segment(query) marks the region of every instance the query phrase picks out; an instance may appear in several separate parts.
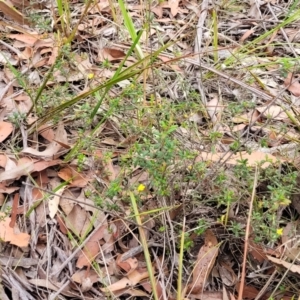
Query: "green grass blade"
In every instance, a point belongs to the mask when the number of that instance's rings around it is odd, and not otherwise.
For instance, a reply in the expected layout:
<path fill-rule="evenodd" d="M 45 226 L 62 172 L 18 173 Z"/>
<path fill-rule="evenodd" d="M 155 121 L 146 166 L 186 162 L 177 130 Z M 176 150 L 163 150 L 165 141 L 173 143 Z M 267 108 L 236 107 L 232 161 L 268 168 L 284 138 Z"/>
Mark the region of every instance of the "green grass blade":
<path fill-rule="evenodd" d="M 130 193 L 130 197 L 133 210 L 135 215 L 136 221 L 139 227 L 138 228 L 140 236 L 140 238 L 143 248 L 145 258 L 150 281 L 153 293 L 154 299 L 156 300 L 160 299 L 158 297 L 156 286 L 156 283 L 152 266 L 151 259 L 148 247 L 147 240 L 146 236 L 145 235 L 144 229 L 139 226 L 143 225 L 142 222 L 137 205 L 135 196 L 131 191 Z"/>
<path fill-rule="evenodd" d="M 137 38 L 136 30 L 133 23 L 132 19 L 129 14 L 127 10 L 123 1 L 124 0 L 118 0 L 119 6 L 121 10 L 124 20 L 125 27 L 126 27 L 129 33 L 132 40 L 133 41 L 135 41 Z M 144 58 L 144 55 L 142 50 L 139 44 L 136 44 L 136 50 L 139 58 L 142 59 Z"/>
<path fill-rule="evenodd" d="M 133 44 L 132 44 L 125 57 L 122 61 L 118 68 L 114 74 L 111 80 L 114 81 L 112 80 L 118 79 L 118 77 L 123 67 L 129 56 L 130 56 L 134 49 L 137 44 L 138 43 L 143 31 L 140 31 L 139 35 L 137 36 L 136 37 Z M 107 86 L 100 100 L 96 105 L 91 114 L 90 119 L 93 120 L 93 119 L 98 111 L 98 110 L 102 103 L 104 98 L 108 92 L 110 88 L 110 86 Z"/>

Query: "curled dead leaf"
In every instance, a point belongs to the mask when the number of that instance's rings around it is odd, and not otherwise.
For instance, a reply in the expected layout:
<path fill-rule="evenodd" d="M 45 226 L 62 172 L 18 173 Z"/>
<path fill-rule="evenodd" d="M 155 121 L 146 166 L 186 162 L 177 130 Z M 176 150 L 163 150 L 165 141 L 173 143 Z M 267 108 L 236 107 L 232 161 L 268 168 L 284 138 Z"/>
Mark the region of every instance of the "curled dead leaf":
<path fill-rule="evenodd" d="M 195 294 L 203 292 L 204 286 L 215 262 L 216 258 L 218 254 L 218 242 L 216 237 L 212 231 L 209 228 L 205 233 L 205 243 L 200 249 L 198 254 L 196 263 L 194 268 L 193 273 L 192 283 L 189 284 L 186 289 L 188 294 Z"/>
<path fill-rule="evenodd" d="M 45 158 L 51 158 L 57 154 L 62 147 L 60 143 L 66 144 L 68 143 L 66 130 L 65 132 L 63 123 L 60 123 L 55 134 L 55 138 L 47 147 L 44 151 L 39 151 L 33 148 L 29 147 L 23 149 L 22 153 L 25 153 L 36 157 Z"/>

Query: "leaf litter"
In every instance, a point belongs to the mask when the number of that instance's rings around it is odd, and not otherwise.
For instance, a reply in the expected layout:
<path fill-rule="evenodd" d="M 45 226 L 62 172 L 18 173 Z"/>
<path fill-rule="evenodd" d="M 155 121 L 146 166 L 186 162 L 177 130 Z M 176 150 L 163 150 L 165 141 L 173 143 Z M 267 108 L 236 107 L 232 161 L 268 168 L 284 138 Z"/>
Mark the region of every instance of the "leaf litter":
<path fill-rule="evenodd" d="M 287 22 L 283 27 L 276 27 L 284 9 L 270 1 L 258 3 L 236 3 L 234 7 L 223 3 L 172 1 L 148 4 L 154 26 L 141 39 L 144 52 L 150 53 L 159 48 L 162 41 L 176 41 L 164 52 L 159 54 L 154 76 L 123 81 L 110 90 L 110 100 L 120 94 L 124 110 L 108 117 L 92 142 L 95 149 L 83 151 L 74 161 L 64 160 L 80 137 L 80 132 L 96 102 L 78 104 L 79 109 L 55 116 L 59 121 L 42 125 L 33 130 L 31 126 L 41 117 L 31 92 L 41 86 L 49 68 L 55 64 L 59 54 L 59 40 L 57 34 L 63 19 L 49 2 L 31 6 L 29 1 L 0 2 L 0 11 L 5 14 L 0 29 L 6 38 L 0 46 L 0 143 L 0 193 L 1 213 L 0 232 L 3 250 L 0 259 L 2 265 L 18 266 L 16 270 L 4 269 L 0 292 L 6 297 L 2 284 L 15 300 L 17 293 L 25 299 L 53 299 L 59 295 L 71 298 L 98 299 L 109 297 L 150 298 L 153 292 L 140 239 L 128 200 L 128 192 L 134 188 L 138 196 L 143 223 L 143 228 L 151 253 L 151 267 L 157 278 L 155 288 L 161 299 L 175 299 L 181 296 L 186 299 L 267 299 L 280 280 L 278 275 L 271 284 L 259 278 L 268 278 L 274 268 L 284 268 L 289 273 L 299 273 L 297 224 L 286 223 L 282 233 L 280 216 L 292 208 L 299 214 L 299 196 L 296 192 L 291 201 L 284 195 L 272 213 L 278 219 L 277 240 L 266 245 L 253 233 L 250 240 L 249 262 L 246 269 L 248 280 L 239 296 L 240 266 L 243 243 L 243 229 L 247 216 L 249 194 L 238 192 L 239 177 L 235 172 L 243 161 L 251 169 L 257 166 L 267 173 L 273 166 L 283 169 L 292 161 L 292 154 L 283 151 L 284 145 L 297 152 L 294 142 L 299 140 L 297 98 L 300 94 L 298 73 L 285 57 L 295 57 L 298 21 Z M 43 100 L 44 109 L 48 112 L 73 96 L 80 95 L 111 78 L 130 47 L 130 36 L 121 29 L 121 20 L 115 17 L 115 7 L 108 1 L 96 2 L 87 13 L 87 18 L 79 18 L 85 7 L 78 1 L 69 2 L 75 21 L 80 21 L 69 59 L 63 60 L 63 68 L 55 70 L 47 85 L 48 98 Z M 142 141 L 141 133 L 125 131 L 121 120 L 126 120 L 128 127 L 143 124 L 153 135 L 152 144 L 157 140 L 155 117 L 152 113 L 155 101 L 160 108 L 167 107 L 179 128 L 172 133 L 181 149 L 197 151 L 193 159 L 176 157 L 169 166 L 160 165 L 160 171 L 171 169 L 171 177 L 165 176 L 173 191 L 167 196 L 160 195 L 154 181 L 155 175 L 137 163 L 125 171 L 121 161 L 129 158 L 131 146 Z M 184 258 L 183 295 L 176 295 L 179 228 L 184 213 L 189 219 L 189 231 Z M 165 103 L 188 103 L 187 86 L 201 96 L 201 105 L 177 117 Z M 128 12 L 140 31 L 145 7 L 127 0 Z M 257 199 L 257 208 L 268 211 L 263 202 L 276 194 L 267 188 L 268 182 L 258 186 L 263 197 Z M 228 193 L 212 181 L 218 168 L 226 173 Z M 35 26 L 27 9 L 35 10 L 41 20 L 50 16 L 52 26 Z M 198 169 L 196 185 L 179 179 L 200 166 L 205 166 L 205 175 Z M 145 88 L 145 98 L 130 95 L 142 81 Z M 110 102 L 104 102 L 93 122 L 101 121 L 101 114 L 110 110 Z M 276 299 L 292 299 L 294 293 L 287 290 L 276 293 Z M 252 53 L 251 43 L 262 48 L 264 57 Z M 153 161 L 152 153 L 159 149 L 148 145 L 149 151 L 145 160 Z M 138 60 L 132 54 L 125 63 L 126 67 L 134 65 Z M 198 234 L 194 233 L 202 220 L 206 222 L 205 230 Z M 196 60 L 187 60 L 185 56 L 199 56 L 200 69 Z M 134 109 L 143 102 L 143 116 Z M 229 195 L 234 195 L 239 199 L 230 204 Z M 195 35 L 197 24 L 203 24 Z M 294 8 L 288 7 L 291 18 Z M 263 15 L 269 22 L 260 22 Z M 58 95 L 62 96 L 61 103 L 56 101 Z M 244 147 L 236 147 L 237 140 Z"/>

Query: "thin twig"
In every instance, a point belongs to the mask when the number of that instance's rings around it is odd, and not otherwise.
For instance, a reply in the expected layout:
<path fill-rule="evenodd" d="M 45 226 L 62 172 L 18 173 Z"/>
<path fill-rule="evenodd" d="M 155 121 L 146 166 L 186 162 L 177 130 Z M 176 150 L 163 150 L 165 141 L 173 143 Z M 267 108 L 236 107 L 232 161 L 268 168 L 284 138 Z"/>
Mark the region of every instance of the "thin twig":
<path fill-rule="evenodd" d="M 244 252 L 241 277 L 240 283 L 238 296 L 238 300 L 242 300 L 243 291 L 245 282 L 246 268 L 247 255 L 249 243 L 250 228 L 251 224 L 251 219 L 253 207 L 253 205 L 256 193 L 256 189 L 258 177 L 258 167 L 256 166 L 255 174 L 251 199 L 248 215 L 246 231 L 245 236 Z"/>

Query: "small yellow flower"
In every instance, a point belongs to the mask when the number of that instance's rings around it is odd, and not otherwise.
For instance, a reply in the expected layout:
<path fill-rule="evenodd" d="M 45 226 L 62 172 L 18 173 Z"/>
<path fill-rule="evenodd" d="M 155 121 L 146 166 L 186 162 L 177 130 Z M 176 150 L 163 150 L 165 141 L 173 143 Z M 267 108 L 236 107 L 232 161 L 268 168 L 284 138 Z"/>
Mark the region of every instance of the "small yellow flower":
<path fill-rule="evenodd" d="M 141 184 L 139 184 L 139 186 L 137 188 L 138 192 L 143 192 L 145 189 L 145 185 Z"/>
<path fill-rule="evenodd" d="M 221 215 L 220 220 L 221 223 L 224 224 L 225 224 L 225 223 L 226 217 L 225 219 L 226 215 Z"/>
<path fill-rule="evenodd" d="M 276 232 L 278 234 L 276 235 L 282 236 L 283 232 L 283 228 L 278 228 Z"/>
<path fill-rule="evenodd" d="M 88 79 L 93 79 L 94 78 L 94 74 L 92 73 L 90 73 L 87 75 Z"/>

